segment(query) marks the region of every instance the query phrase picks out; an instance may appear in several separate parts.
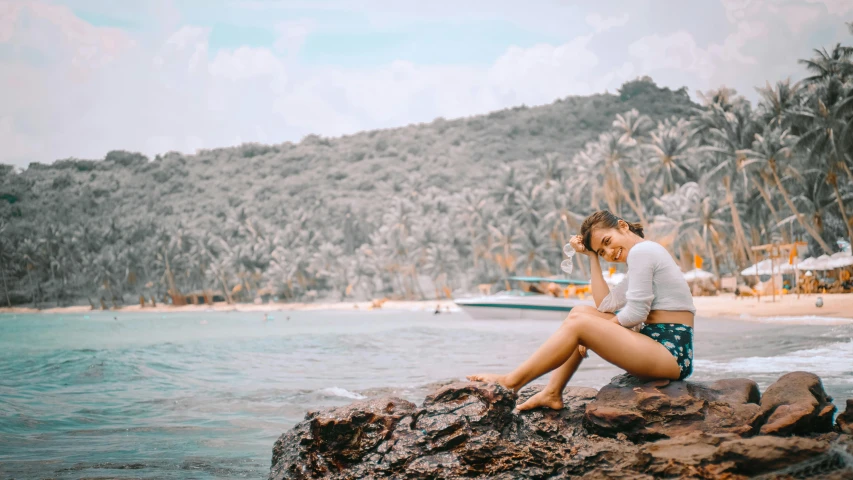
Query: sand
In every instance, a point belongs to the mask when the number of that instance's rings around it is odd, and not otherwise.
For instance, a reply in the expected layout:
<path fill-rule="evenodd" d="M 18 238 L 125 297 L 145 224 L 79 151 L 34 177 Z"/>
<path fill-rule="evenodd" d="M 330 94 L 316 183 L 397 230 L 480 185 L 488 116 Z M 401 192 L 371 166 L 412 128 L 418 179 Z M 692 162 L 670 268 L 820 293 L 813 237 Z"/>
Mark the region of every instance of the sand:
<path fill-rule="evenodd" d="M 800 295 L 792 294 L 776 296 L 775 302 L 771 296 L 762 296 L 759 300 L 755 298 L 738 298 L 731 294 L 723 294 L 711 297 L 694 297 L 694 303 L 697 309 L 697 316 L 707 317 L 756 318 L 779 317 L 796 317 L 809 316 L 842 318 L 853 319 L 853 293 L 843 294 Z M 823 307 L 817 307 L 816 303 L 818 297 L 823 299 Z"/>
<path fill-rule="evenodd" d="M 853 319 L 853 294 L 802 295 L 798 298 L 794 295 L 777 296 L 775 302 L 770 296 L 762 296 L 760 300 L 756 298 L 737 298 L 731 294 L 722 294 L 717 296 L 705 297 L 694 297 L 694 302 L 697 308 L 697 315 L 703 317 L 726 317 L 738 319 L 765 319 L 775 317 L 806 317 L 810 316 Z M 175 306 L 160 304 L 156 307 L 133 305 L 122 307 L 117 311 L 128 312 L 148 312 L 152 313 L 175 312 L 227 311 L 254 312 L 329 310 L 377 310 L 368 302 L 341 302 L 319 303 L 278 303 L 256 304 L 227 304 Z M 392 301 L 383 303 L 381 310 L 432 311 L 439 305 L 442 312 L 459 308 L 450 300 Z M 81 313 L 93 311 L 89 306 L 72 306 L 43 309 L 25 308 L 27 307 L 0 308 L 0 313 Z M 823 299 L 824 304 L 821 308 L 815 305 L 818 295 Z"/>

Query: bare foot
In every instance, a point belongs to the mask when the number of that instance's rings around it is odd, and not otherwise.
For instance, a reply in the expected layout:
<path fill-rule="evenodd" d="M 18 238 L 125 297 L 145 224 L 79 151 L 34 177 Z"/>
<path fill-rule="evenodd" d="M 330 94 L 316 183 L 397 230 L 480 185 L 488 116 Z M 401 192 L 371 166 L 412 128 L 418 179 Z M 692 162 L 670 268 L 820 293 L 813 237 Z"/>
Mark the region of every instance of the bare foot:
<path fill-rule="evenodd" d="M 656 388 L 661 388 L 665 387 L 670 384 L 670 380 L 668 379 L 655 379 L 657 380 L 653 380 L 646 383 L 646 386 L 650 386 Z"/>
<path fill-rule="evenodd" d="M 470 375 L 466 377 L 469 381 L 478 381 L 486 383 L 496 383 L 514 392 L 514 389 L 507 383 L 505 375 L 493 374 L 476 374 L 474 375 Z"/>
<path fill-rule="evenodd" d="M 516 409 L 520 411 L 528 410 L 541 407 L 546 407 L 555 410 L 561 410 L 563 406 L 562 396 L 555 393 L 542 390 L 535 394 L 522 404 L 517 406 Z"/>

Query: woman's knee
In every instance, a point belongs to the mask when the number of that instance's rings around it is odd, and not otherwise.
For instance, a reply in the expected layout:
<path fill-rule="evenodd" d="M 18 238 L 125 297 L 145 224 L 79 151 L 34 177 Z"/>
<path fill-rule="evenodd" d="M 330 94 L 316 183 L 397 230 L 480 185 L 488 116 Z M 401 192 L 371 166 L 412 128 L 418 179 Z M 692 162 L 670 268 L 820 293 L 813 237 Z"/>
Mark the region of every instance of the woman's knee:
<path fill-rule="evenodd" d="M 569 313 L 568 318 L 576 318 L 583 315 L 588 314 L 593 314 L 599 312 L 595 307 L 587 305 L 581 305 L 579 306 L 573 307 Z"/>

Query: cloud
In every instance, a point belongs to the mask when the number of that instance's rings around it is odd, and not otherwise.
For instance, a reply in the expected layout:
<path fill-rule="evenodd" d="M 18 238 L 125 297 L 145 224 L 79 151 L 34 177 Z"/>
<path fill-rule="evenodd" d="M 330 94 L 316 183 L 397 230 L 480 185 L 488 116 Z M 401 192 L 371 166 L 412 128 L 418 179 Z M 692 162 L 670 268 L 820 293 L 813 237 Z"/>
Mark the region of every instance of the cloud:
<path fill-rule="evenodd" d="M 302 47 L 307 37 L 316 28 L 313 21 L 306 19 L 293 21 L 281 22 L 277 24 L 275 29 L 278 35 L 274 45 L 275 51 L 289 56 L 295 55 Z"/>
<path fill-rule="evenodd" d="M 442 0 L 427 4 L 403 4 L 373 0 L 362 14 L 369 33 L 433 28 L 437 24 L 463 28 L 473 19 L 494 21 L 498 28 L 532 29 L 550 41 L 518 46 L 507 44 L 500 54 L 473 64 L 420 64 L 404 58 L 360 69 L 331 64 L 300 64 L 300 50 L 316 31 L 334 39 L 337 29 L 361 32 L 350 25 L 352 2 L 328 1 L 332 20 L 304 9 L 290 13 L 291 4 L 275 3 L 275 17 L 264 9 L 271 3 L 261 2 L 249 12 L 264 18 L 277 35 L 273 44 L 213 50 L 209 47 L 211 26 L 179 23 L 179 16 L 166 0 L 156 0 L 156 11 L 164 11 L 163 22 L 139 32 L 93 26 L 74 15 L 69 8 L 34 1 L 0 3 L 0 91 L 4 92 L 0 107 L 0 162 L 26 163 L 67 157 L 100 158 L 110 149 L 138 150 L 150 156 L 170 150 L 190 152 L 247 141 L 277 142 L 298 139 L 307 134 L 334 135 L 483 113 L 520 104 L 539 105 L 570 95 L 584 95 L 614 89 L 627 80 L 646 73 L 665 86 L 705 89 L 727 84 L 749 95 L 753 87 L 797 72 L 796 55 L 815 46 L 803 41 L 831 22 L 822 9 L 845 9 L 844 5 L 782 4 L 760 0 L 724 0 L 712 16 L 676 21 L 657 10 L 645 14 L 628 1 L 605 9 L 606 0 L 595 5 L 600 12 L 620 12 L 617 16 L 585 11 L 578 6 L 555 5 L 535 11 L 517 4 L 466 3 L 453 10 L 455 3 Z M 119 13 L 120 8 L 107 1 L 105 7 Z M 572 37 L 571 31 L 589 32 L 593 33 Z M 291 19 L 277 24 L 273 17 Z"/>
<path fill-rule="evenodd" d="M 708 52 L 698 47 L 692 35 L 684 30 L 668 35 L 652 35 L 644 37 L 630 45 L 628 49 L 631 56 L 640 63 L 639 69 L 646 73 L 664 69 L 675 69 L 693 73 L 704 80 L 710 77 L 714 69 L 713 60 Z"/>
<path fill-rule="evenodd" d="M 853 2 L 846 0 L 806 0 L 808 3 L 824 5 L 830 15 L 844 15 L 850 12 L 853 12 Z"/>
<path fill-rule="evenodd" d="M 626 25 L 629 19 L 629 15 L 625 13 L 617 17 L 616 16 L 610 17 L 604 17 L 598 13 L 593 13 L 586 16 L 586 22 L 595 29 L 596 32 L 601 32 L 609 30 L 612 28 Z"/>
<path fill-rule="evenodd" d="M 284 65 L 269 49 L 263 48 L 240 47 L 232 50 L 220 50 L 209 66 L 209 71 L 211 75 L 228 79 L 234 81 L 266 76 L 274 77 L 279 82 L 286 82 L 286 77 Z"/>

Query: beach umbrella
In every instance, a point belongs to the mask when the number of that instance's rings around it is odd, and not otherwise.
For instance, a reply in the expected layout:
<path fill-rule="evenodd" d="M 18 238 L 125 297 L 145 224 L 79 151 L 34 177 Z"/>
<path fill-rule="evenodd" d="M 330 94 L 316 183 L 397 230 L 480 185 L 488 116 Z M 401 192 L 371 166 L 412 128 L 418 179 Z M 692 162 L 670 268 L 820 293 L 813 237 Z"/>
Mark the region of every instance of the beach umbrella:
<path fill-rule="evenodd" d="M 774 265 L 770 259 L 765 259 L 741 271 L 741 275 L 745 276 L 768 275 L 774 275 L 793 272 L 796 266 L 786 263 L 778 262 Z"/>
<path fill-rule="evenodd" d="M 620 283 L 626 278 L 624 273 L 617 272 L 610 275 L 604 275 L 604 279 L 609 286 L 614 286 Z"/>
<path fill-rule="evenodd" d="M 819 270 L 823 271 L 836 269 L 836 267 L 832 266 L 834 260 L 828 255 L 824 254 L 814 260 L 814 265 L 809 268 L 812 270 Z"/>
<path fill-rule="evenodd" d="M 698 280 L 705 280 L 714 279 L 714 274 L 701 269 L 697 268 L 683 273 L 685 280 L 689 283 Z"/>
<path fill-rule="evenodd" d="M 834 268 L 841 268 L 853 265 L 853 255 L 849 252 L 838 252 L 830 256 L 830 260 L 829 264 Z"/>
<path fill-rule="evenodd" d="M 799 269 L 802 270 L 809 270 L 813 268 L 815 264 L 816 258 L 812 257 L 809 257 L 802 261 L 797 264 Z"/>
<path fill-rule="evenodd" d="M 741 271 L 741 274 L 745 276 L 770 275 L 771 273 L 771 259 L 765 259 Z"/>

